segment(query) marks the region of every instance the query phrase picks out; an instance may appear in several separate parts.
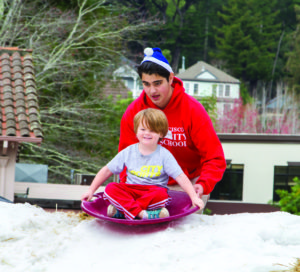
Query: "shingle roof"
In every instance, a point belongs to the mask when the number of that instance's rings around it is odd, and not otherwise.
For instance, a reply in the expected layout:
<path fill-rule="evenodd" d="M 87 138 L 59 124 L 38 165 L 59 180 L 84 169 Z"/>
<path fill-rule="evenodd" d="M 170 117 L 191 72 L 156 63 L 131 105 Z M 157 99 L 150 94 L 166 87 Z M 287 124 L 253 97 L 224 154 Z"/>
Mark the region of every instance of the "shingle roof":
<path fill-rule="evenodd" d="M 240 83 L 239 80 L 216 68 L 207 63 L 202 61 L 198 61 L 197 63 L 187 69 L 183 72 L 177 74 L 177 77 L 183 80 L 191 80 L 206 81 L 221 82 L 236 83 Z M 198 79 L 197 77 L 203 73 L 208 72 L 214 76 L 217 78 L 215 79 Z"/>
<path fill-rule="evenodd" d="M 42 127 L 40 121 L 37 91 L 35 80 L 35 76 L 32 55 L 32 50 L 26 50 L 15 48 L 0 47 L 0 104 L 1 108 L 0 113 L 0 140 L 16 141 L 21 142 L 41 142 L 43 137 Z"/>

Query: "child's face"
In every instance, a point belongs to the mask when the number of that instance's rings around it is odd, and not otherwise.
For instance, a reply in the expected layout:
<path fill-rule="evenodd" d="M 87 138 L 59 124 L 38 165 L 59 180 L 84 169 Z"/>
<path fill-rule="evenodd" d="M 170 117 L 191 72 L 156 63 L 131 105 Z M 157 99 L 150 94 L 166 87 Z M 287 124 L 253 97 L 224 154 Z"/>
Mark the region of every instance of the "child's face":
<path fill-rule="evenodd" d="M 140 143 L 146 146 L 153 147 L 157 145 L 160 138 L 162 138 L 162 135 L 158 133 L 153 131 L 149 128 L 145 124 L 141 122 L 138 127 L 137 129 L 137 133 L 136 135 Z"/>
<path fill-rule="evenodd" d="M 169 82 L 163 77 L 156 74 L 151 75 L 143 73 L 142 75 L 142 79 L 143 87 L 147 95 L 155 105 L 162 109 L 166 107 L 170 100 L 173 92 L 173 89 L 171 85 L 172 84 L 174 75 L 171 73 L 170 75 Z"/>

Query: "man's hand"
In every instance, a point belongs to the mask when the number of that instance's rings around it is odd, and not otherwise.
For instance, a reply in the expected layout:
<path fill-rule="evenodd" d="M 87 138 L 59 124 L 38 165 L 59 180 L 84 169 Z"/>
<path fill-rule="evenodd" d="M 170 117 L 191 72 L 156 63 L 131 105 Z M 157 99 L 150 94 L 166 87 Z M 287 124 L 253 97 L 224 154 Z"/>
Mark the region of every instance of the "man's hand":
<path fill-rule="evenodd" d="M 203 189 L 202 185 L 198 184 L 195 184 L 194 187 L 196 193 L 199 198 L 201 198 L 203 194 Z"/>

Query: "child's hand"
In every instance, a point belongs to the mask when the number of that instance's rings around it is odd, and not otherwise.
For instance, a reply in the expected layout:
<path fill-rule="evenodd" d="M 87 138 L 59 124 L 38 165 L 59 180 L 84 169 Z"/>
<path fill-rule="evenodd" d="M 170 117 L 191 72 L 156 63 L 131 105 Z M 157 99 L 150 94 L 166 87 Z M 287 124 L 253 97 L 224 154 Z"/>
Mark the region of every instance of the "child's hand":
<path fill-rule="evenodd" d="M 81 201 L 85 200 L 86 201 L 90 201 L 92 198 L 94 194 L 90 191 L 88 191 L 81 196 Z"/>
<path fill-rule="evenodd" d="M 192 203 L 193 207 L 198 206 L 201 211 L 204 207 L 205 206 L 203 200 L 197 197 L 196 197 L 192 199 Z"/>

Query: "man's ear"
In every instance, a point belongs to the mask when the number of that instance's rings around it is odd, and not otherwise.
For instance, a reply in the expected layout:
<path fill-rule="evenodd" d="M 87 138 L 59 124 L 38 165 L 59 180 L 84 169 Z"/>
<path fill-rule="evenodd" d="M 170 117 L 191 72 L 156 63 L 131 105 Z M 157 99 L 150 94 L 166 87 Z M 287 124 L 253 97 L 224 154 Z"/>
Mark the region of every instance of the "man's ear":
<path fill-rule="evenodd" d="M 170 86 L 173 82 L 174 76 L 174 73 L 170 73 L 169 80 Z"/>

